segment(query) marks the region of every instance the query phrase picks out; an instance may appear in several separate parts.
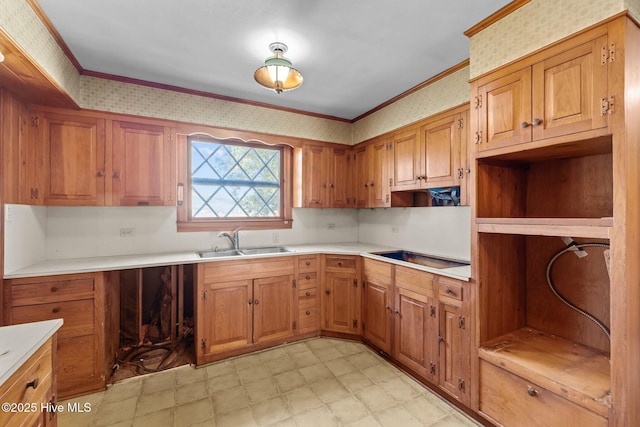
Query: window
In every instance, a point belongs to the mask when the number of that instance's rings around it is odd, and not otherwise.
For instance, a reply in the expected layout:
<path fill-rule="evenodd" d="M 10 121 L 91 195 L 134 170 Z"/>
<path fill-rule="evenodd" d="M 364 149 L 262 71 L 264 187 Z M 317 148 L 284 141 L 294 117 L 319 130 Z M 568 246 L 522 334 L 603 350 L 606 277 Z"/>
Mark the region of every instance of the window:
<path fill-rule="evenodd" d="M 241 227 L 257 229 L 270 228 L 291 228 L 290 214 L 292 208 L 286 205 L 289 198 L 291 180 L 286 177 L 290 173 L 291 149 L 287 146 L 245 142 L 238 140 L 223 140 L 200 136 L 189 136 L 184 144 L 186 153 L 186 162 L 182 187 L 183 196 L 178 195 L 179 212 L 178 217 L 179 230 L 217 230 Z"/>

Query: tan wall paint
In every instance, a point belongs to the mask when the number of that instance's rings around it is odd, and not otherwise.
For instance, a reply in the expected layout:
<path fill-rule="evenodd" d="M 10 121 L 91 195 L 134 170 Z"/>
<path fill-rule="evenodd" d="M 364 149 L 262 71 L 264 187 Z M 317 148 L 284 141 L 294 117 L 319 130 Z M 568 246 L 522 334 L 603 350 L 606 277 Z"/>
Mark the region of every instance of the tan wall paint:
<path fill-rule="evenodd" d="M 583 29 L 625 10 L 626 4 L 632 1 L 637 4 L 637 0 L 534 0 L 470 38 L 470 77 L 474 78 Z M 640 6 L 636 5 L 636 11 L 640 11 Z"/>
<path fill-rule="evenodd" d="M 626 8 L 629 12 L 632 17 L 639 21 L 640 21 L 640 0 L 626 0 Z"/>

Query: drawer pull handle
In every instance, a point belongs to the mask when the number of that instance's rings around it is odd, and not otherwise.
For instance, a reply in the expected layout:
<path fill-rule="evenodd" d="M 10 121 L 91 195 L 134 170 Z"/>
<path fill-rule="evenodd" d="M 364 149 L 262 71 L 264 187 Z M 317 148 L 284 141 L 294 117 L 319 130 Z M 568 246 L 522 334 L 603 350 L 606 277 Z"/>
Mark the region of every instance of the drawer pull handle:
<path fill-rule="evenodd" d="M 306 296 L 310 296 L 311 294 L 308 290 L 306 293 Z"/>
<path fill-rule="evenodd" d="M 310 280 L 311 279 L 310 275 L 306 275 L 306 280 Z"/>
<path fill-rule="evenodd" d="M 307 261 L 305 262 L 306 266 L 310 266 L 311 262 L 309 261 Z"/>
<path fill-rule="evenodd" d="M 453 290 L 449 287 L 448 286 L 445 290 L 446 293 L 448 294 L 452 294 L 453 292 Z"/>
<path fill-rule="evenodd" d="M 32 387 L 34 390 L 37 389 L 38 385 L 39 385 L 39 381 L 38 376 L 31 381 L 26 384 L 26 388 Z"/>
<path fill-rule="evenodd" d="M 259 300 L 255 299 L 254 302 L 255 305 L 259 305 Z"/>
<path fill-rule="evenodd" d="M 51 292 L 55 292 L 59 289 L 55 286 L 52 286 L 50 289 Z"/>
<path fill-rule="evenodd" d="M 528 386 L 527 388 L 527 392 L 529 396 L 533 397 L 537 397 L 538 395 L 538 391 L 533 388 L 534 387 Z"/>
<path fill-rule="evenodd" d="M 338 266 L 341 267 L 343 266 L 343 262 L 338 262 Z"/>
<path fill-rule="evenodd" d="M 60 312 L 60 308 L 58 307 L 56 307 L 52 309 L 52 313 L 58 313 Z"/>
<path fill-rule="evenodd" d="M 310 311 L 306 311 L 306 315 L 310 316 L 308 315 L 310 315 Z"/>

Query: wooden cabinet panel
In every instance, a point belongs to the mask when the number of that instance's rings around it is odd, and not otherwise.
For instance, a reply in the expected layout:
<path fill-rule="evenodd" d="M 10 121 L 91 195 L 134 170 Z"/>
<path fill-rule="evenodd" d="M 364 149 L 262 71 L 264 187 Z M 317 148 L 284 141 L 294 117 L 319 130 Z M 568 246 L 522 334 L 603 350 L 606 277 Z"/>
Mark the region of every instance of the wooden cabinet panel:
<path fill-rule="evenodd" d="M 303 200 L 304 207 L 326 207 L 327 199 L 327 182 L 328 174 L 326 169 L 329 165 L 327 160 L 326 147 L 318 145 L 307 145 L 304 149 L 304 182 L 302 183 L 304 195 Z"/>
<path fill-rule="evenodd" d="M 69 337 L 93 334 L 94 330 L 94 303 L 93 299 L 82 300 L 58 302 L 44 304 L 20 306 L 12 308 L 12 318 L 15 323 L 26 323 L 60 318 L 64 318 L 65 322 L 58 332 L 60 340 Z"/>
<path fill-rule="evenodd" d="M 408 132 L 403 132 L 393 137 L 393 190 L 396 191 L 406 189 L 414 189 L 419 187 L 419 178 L 421 175 L 421 155 L 420 144 L 417 132 L 415 130 Z"/>
<path fill-rule="evenodd" d="M 485 361 L 480 360 L 480 411 L 488 416 L 492 420 L 505 426 L 565 426 L 569 427 L 598 426 L 609 426 L 607 419 L 577 405 L 531 382 L 510 373 Z"/>
<path fill-rule="evenodd" d="M 95 118 L 48 113 L 43 113 L 41 122 L 37 125 L 37 149 L 38 157 L 36 171 L 39 192 L 45 205 L 105 205 L 105 120 Z"/>
<path fill-rule="evenodd" d="M 329 193 L 330 207 L 337 208 L 344 208 L 351 207 L 352 179 L 351 181 L 350 160 L 351 150 L 333 148 L 330 158 L 330 164 L 329 169 L 331 172 L 331 178 L 329 181 Z"/>
<path fill-rule="evenodd" d="M 175 204 L 174 190 L 175 184 L 175 168 L 173 164 L 174 150 L 170 135 L 170 129 L 166 127 L 144 124 L 113 121 L 113 160 L 112 165 L 113 205 L 165 205 L 170 206 Z"/>
<path fill-rule="evenodd" d="M 435 303 L 432 298 L 401 288 L 396 288 L 396 308 L 398 312 L 396 318 L 396 331 L 394 356 L 399 361 L 433 382 L 437 382 L 437 366 L 438 360 L 436 340 L 436 322 Z"/>
<path fill-rule="evenodd" d="M 369 170 L 370 162 L 369 157 L 369 152 L 366 147 L 360 147 L 355 152 L 355 190 L 354 194 L 356 201 L 356 208 L 365 208 L 369 206 L 369 197 L 370 174 Z"/>
<path fill-rule="evenodd" d="M 392 157 L 391 159 L 392 147 L 390 141 L 385 140 L 372 144 L 368 149 L 372 151 L 370 159 L 372 163 L 370 167 L 370 174 L 371 178 L 370 185 L 369 207 L 387 207 L 391 206 L 390 193 L 390 186 L 389 179 L 392 177 L 390 172 Z"/>
<path fill-rule="evenodd" d="M 100 388 L 100 384 L 104 384 L 104 379 L 100 377 L 101 373 L 97 367 L 99 358 L 96 355 L 96 338 L 94 334 L 58 340 L 57 351 L 57 367 L 58 389 L 60 396 L 70 396 L 89 392 Z M 103 352 L 98 351 L 101 357 Z"/>
<path fill-rule="evenodd" d="M 389 354 L 391 351 L 391 319 L 392 289 L 391 278 L 385 281 L 373 276 L 367 276 L 367 269 L 365 265 L 364 272 L 366 280 L 363 286 L 363 299 L 364 303 L 363 322 L 363 337 L 369 341 L 381 350 Z"/>
<path fill-rule="evenodd" d="M 424 160 L 424 169 L 422 174 L 424 187 L 443 187 L 460 185 L 460 181 L 463 176 L 460 176 L 460 147 L 461 133 L 463 122 L 460 114 L 457 114 L 434 122 L 421 128 L 422 143 L 421 146 L 421 156 Z"/>
<path fill-rule="evenodd" d="M 286 275 L 261 279 L 255 279 L 253 283 L 254 291 L 254 323 L 253 342 L 256 343 L 279 339 L 293 335 L 294 309 L 294 299 L 295 295 L 291 276 Z"/>
<path fill-rule="evenodd" d="M 252 345 L 252 321 L 253 285 L 251 280 L 234 281 L 214 283 L 206 286 L 206 294 L 204 298 L 204 310 L 206 314 L 203 329 L 203 341 L 199 344 L 204 348 L 203 355 L 246 347 Z"/>
<path fill-rule="evenodd" d="M 322 328 L 328 330 L 338 332 L 359 333 L 361 296 L 358 281 L 360 270 L 358 262 L 359 257 L 351 256 L 323 256 L 322 261 L 323 278 L 322 285 Z"/>
<path fill-rule="evenodd" d="M 439 302 L 440 346 L 440 361 L 439 386 L 457 398 L 461 400 L 466 392 L 466 372 L 463 372 L 463 356 L 465 349 L 463 342 L 463 328 L 460 322 L 462 317 L 460 307 L 443 302 Z"/>

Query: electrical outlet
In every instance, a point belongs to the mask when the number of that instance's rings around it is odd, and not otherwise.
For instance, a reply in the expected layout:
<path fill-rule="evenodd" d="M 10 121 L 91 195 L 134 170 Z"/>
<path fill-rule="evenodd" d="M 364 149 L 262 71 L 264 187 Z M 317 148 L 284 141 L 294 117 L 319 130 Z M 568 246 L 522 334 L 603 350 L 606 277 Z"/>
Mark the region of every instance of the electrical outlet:
<path fill-rule="evenodd" d="M 136 229 L 134 228 L 121 228 L 120 231 L 120 237 L 134 237 L 135 235 Z"/>
<path fill-rule="evenodd" d="M 395 225 L 391 227 L 391 232 L 394 233 L 399 233 L 399 226 Z"/>
<path fill-rule="evenodd" d="M 328 223 L 327 226 L 328 229 L 331 230 L 335 230 L 336 228 L 336 224 L 334 223 Z"/>
<path fill-rule="evenodd" d="M 272 235 L 272 243 L 279 243 L 279 233 L 277 232 L 273 232 Z"/>

